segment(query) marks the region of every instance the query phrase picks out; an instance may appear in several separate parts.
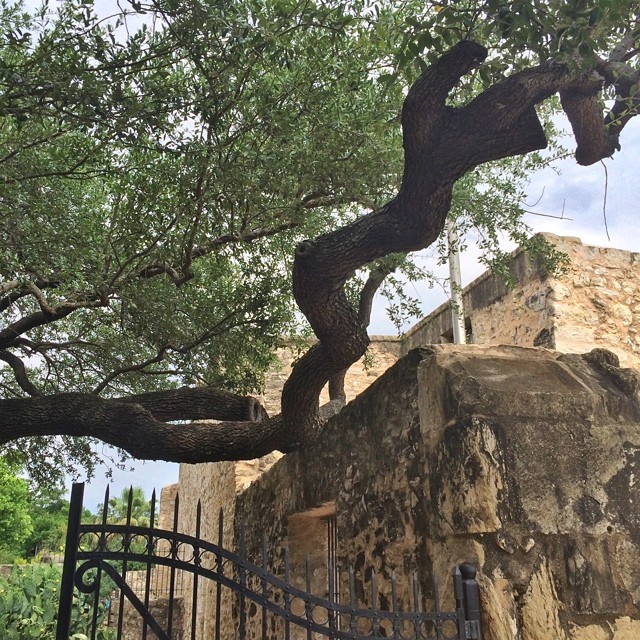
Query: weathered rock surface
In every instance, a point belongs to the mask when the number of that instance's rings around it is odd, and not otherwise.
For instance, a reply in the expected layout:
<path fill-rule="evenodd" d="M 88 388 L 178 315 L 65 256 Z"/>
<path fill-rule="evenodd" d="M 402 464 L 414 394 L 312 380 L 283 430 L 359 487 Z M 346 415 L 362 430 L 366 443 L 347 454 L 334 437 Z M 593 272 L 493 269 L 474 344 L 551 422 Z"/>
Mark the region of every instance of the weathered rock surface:
<path fill-rule="evenodd" d="M 264 531 L 274 551 L 274 568 L 279 569 L 283 539 L 297 548 L 296 558 L 309 551 L 319 559 L 313 573 L 322 584 L 321 565 L 327 538 L 313 533 L 312 519 L 336 511 L 340 567 L 355 566 L 357 597 L 366 604 L 373 568 L 378 575 L 381 607 L 390 604 L 390 575 L 398 572 L 398 600 L 407 607 L 411 597 L 409 578 L 415 569 L 427 604 L 432 594 L 431 572 L 440 576 L 442 606 L 451 607 L 451 583 L 444 584 L 456 562 L 469 561 L 479 565 L 485 640 L 627 640 L 640 637 L 640 424 L 638 373 L 618 367 L 614 354 L 600 350 L 584 356 L 513 347 L 459 347 L 440 345 L 412 351 L 330 422 L 320 439 L 298 452 L 286 456 L 232 500 L 233 522 L 247 524 L 247 548 L 258 556 Z M 214 489 L 219 496 L 235 493 L 235 477 L 228 478 Z M 342 590 L 346 590 L 346 573 L 341 572 Z"/>

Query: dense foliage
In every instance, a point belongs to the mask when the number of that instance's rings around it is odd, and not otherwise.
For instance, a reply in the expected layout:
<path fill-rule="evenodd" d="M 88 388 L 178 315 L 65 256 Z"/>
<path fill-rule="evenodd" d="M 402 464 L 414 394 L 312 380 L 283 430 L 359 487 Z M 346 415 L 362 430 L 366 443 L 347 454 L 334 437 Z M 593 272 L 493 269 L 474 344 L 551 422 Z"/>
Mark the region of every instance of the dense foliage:
<path fill-rule="evenodd" d="M 55 564 L 39 564 L 15 565 L 9 576 L 0 576 L 0 626 L 4 640 L 55 640 L 58 606 L 62 569 Z M 93 611 L 94 595 L 78 594 L 73 604 L 70 631 L 70 640 L 86 640 L 90 635 Z M 116 636 L 115 631 L 107 629 L 101 624 L 107 615 L 106 600 L 100 600 L 97 612 L 98 629 L 97 640 L 110 640 Z"/>
<path fill-rule="evenodd" d="M 64 489 L 55 486 L 50 488 L 40 487 L 30 492 L 29 501 L 29 513 L 33 529 L 22 545 L 22 558 L 59 556 L 63 550 L 66 539 L 66 535 L 69 506 L 69 502 Z"/>
<path fill-rule="evenodd" d="M 26 480 L 17 476 L 14 469 L 10 468 L 4 461 L 0 460 L 0 564 L 12 563 L 15 557 L 22 557 L 24 543 L 33 533 L 34 528 L 30 512 L 30 503 L 29 486 Z"/>
<path fill-rule="evenodd" d="M 63 550 L 65 541 L 69 506 L 68 499 L 64 498 L 65 490 L 59 486 L 43 487 L 35 487 L 25 479 L 23 470 L 9 467 L 4 461 L 0 460 L 0 564 L 11 564 L 15 561 L 33 558 L 49 558 L 60 554 Z"/>

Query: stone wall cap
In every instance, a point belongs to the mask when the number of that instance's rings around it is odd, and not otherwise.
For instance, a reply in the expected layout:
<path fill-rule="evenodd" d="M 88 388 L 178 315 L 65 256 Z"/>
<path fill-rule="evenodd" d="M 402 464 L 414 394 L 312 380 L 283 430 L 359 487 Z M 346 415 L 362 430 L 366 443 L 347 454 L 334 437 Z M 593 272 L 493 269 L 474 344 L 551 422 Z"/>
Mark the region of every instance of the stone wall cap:
<path fill-rule="evenodd" d="M 448 408 L 441 414 L 445 422 L 474 415 L 489 415 L 530 420 L 565 419 L 571 422 L 577 420 L 638 419 L 640 375 L 633 370 L 615 366 L 616 356 L 605 357 L 601 348 L 588 354 L 567 356 L 559 352 L 542 348 L 531 348 L 502 345 L 496 346 L 443 344 L 421 348 L 422 361 L 419 367 L 423 393 L 449 397 Z M 457 415 L 444 415 L 453 410 Z"/>

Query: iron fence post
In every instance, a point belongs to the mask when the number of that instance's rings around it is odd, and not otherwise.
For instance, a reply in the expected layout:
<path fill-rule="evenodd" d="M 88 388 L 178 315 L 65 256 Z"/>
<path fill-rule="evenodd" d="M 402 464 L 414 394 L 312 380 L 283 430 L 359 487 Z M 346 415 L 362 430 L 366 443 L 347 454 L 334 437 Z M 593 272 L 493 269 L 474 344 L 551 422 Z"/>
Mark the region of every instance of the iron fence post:
<path fill-rule="evenodd" d="M 468 637 L 472 640 L 481 640 L 482 636 L 481 629 L 480 602 L 479 587 L 476 579 L 477 571 L 474 565 L 470 563 L 463 563 L 458 567 L 462 578 L 462 583 L 463 603 L 467 625 Z"/>
<path fill-rule="evenodd" d="M 74 577 L 76 569 L 77 550 L 79 538 L 79 531 L 82 511 L 84 487 L 84 483 L 73 483 L 72 487 L 68 520 L 62 578 L 61 583 L 56 632 L 56 640 L 68 640 L 71 618 L 73 599 Z"/>

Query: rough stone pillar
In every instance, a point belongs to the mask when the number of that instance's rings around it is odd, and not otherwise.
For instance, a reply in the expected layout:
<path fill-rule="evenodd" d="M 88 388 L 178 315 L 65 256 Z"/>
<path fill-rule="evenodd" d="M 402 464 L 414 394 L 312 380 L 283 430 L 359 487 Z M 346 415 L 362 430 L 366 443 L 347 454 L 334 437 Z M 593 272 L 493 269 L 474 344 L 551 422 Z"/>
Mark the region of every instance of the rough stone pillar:
<path fill-rule="evenodd" d="M 428 482 L 428 531 L 425 541 L 435 572 L 442 575 L 458 560 L 475 561 L 480 569 L 485 640 L 630 640 L 640 638 L 640 415 L 638 399 L 639 375 L 632 370 L 618 368 L 616 356 L 600 349 L 583 356 L 509 347 L 452 349 L 438 346 L 419 365 L 419 404 L 425 454 L 424 480 Z"/>

